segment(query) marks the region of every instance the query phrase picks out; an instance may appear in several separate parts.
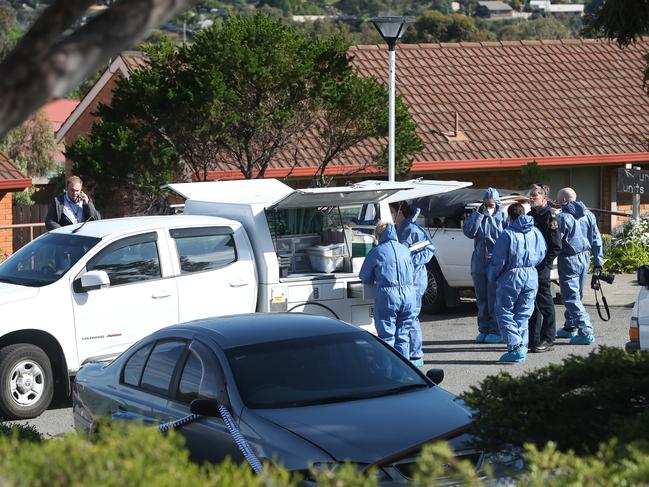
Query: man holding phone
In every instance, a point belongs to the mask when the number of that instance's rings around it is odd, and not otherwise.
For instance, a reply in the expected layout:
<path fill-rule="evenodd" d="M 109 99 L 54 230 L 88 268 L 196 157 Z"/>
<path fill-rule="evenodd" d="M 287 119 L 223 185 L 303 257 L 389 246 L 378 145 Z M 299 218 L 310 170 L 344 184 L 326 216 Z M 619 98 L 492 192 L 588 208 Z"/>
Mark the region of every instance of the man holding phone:
<path fill-rule="evenodd" d="M 83 184 L 82 180 L 77 176 L 70 176 L 66 182 L 66 191 L 62 194 L 54 198 L 48 210 L 45 223 L 47 231 L 60 227 L 91 220 L 99 220 L 101 217 L 88 197 L 82 190 Z"/>

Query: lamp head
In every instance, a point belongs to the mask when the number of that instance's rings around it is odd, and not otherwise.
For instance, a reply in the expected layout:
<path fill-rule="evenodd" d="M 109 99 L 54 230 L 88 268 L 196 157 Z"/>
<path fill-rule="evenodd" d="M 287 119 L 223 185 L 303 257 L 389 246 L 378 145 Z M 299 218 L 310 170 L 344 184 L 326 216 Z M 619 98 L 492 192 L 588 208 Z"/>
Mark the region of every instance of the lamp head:
<path fill-rule="evenodd" d="M 394 50 L 396 43 L 403 35 L 409 23 L 414 23 L 414 19 L 395 16 L 386 16 L 384 17 L 378 17 L 370 19 L 370 22 L 372 22 L 377 30 L 388 45 L 390 50 Z"/>

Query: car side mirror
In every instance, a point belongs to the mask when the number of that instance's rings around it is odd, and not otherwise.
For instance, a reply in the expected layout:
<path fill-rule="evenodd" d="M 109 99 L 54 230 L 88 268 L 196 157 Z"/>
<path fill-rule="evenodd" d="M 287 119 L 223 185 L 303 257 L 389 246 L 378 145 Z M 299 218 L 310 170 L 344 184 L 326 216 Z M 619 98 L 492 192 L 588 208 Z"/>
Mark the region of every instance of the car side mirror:
<path fill-rule="evenodd" d="M 443 381 L 444 377 L 444 369 L 433 368 L 429 369 L 426 373 L 426 377 L 431 380 L 431 381 L 437 385 L 438 385 Z"/>
<path fill-rule="evenodd" d="M 219 402 L 215 399 L 194 399 L 190 404 L 190 409 L 191 413 L 198 415 L 210 417 L 220 417 L 219 409 L 218 408 Z"/>
<path fill-rule="evenodd" d="M 105 287 L 108 287 L 110 284 L 110 280 L 108 275 L 106 271 L 100 270 L 91 270 L 82 275 L 80 279 L 80 287 L 81 291 L 88 291 Z"/>
<path fill-rule="evenodd" d="M 649 286 L 649 265 L 643 265 L 638 267 L 637 272 L 637 280 L 639 285 L 644 286 Z"/>

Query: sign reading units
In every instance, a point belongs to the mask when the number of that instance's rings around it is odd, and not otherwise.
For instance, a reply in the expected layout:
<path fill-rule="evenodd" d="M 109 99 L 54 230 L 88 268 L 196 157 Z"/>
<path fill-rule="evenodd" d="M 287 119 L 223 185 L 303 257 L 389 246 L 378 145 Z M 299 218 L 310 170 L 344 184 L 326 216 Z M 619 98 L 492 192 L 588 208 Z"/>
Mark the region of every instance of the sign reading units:
<path fill-rule="evenodd" d="M 619 168 L 617 176 L 617 188 L 618 192 L 637 194 L 642 195 L 649 194 L 649 171 L 645 170 L 631 169 Z"/>

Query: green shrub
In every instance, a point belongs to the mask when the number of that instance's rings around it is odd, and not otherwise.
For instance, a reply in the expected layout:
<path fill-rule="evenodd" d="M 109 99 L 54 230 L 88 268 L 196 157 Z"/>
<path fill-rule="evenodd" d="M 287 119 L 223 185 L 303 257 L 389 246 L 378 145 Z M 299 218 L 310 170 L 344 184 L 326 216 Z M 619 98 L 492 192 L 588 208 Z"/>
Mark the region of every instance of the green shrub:
<path fill-rule="evenodd" d="M 638 266 L 649 263 L 649 215 L 645 215 L 639 221 L 631 220 L 624 223 L 613 236 L 604 236 L 604 270 L 607 272 L 635 272 Z"/>
<path fill-rule="evenodd" d="M 123 428 L 102 428 L 101 433 L 92 441 L 82 435 L 70 434 L 60 438 L 36 443 L 23 441 L 16 437 L 0 437 L 0 484 L 4 487 L 78 486 L 99 487 L 177 487 L 209 487 L 216 486 L 239 487 L 293 487 L 299 485 L 301 478 L 280 468 L 265 465 L 264 475 L 256 476 L 247 465 L 239 465 L 226 461 L 218 465 L 199 466 L 190 462 L 181 436 L 173 433 L 163 437 L 155 428 L 138 425 L 128 425 Z M 570 451 L 562 453 L 553 442 L 540 449 L 531 445 L 525 447 L 526 470 L 506 484 L 546 487 L 573 486 L 613 486 L 646 485 L 649 481 L 649 454 L 635 446 L 624 446 L 613 440 L 603 446 L 592 456 L 579 457 Z M 444 485 L 450 479 L 467 486 L 493 485 L 494 481 L 475 471 L 470 463 L 455 459 L 451 450 L 445 442 L 425 446 L 416 464 L 413 480 L 415 486 L 429 486 Z M 321 471 L 312 475 L 318 486 L 327 487 L 375 487 L 379 484 L 375 475 L 363 476 L 354 466 L 346 464 L 332 471 Z"/>
<path fill-rule="evenodd" d="M 0 436 L 9 437 L 13 437 L 14 435 L 20 440 L 36 442 L 40 442 L 43 438 L 34 425 L 22 425 L 18 424 L 8 425 L 10 424 L 0 422 Z"/>
<path fill-rule="evenodd" d="M 530 443 L 542 448 L 547 442 L 553 441 L 562 452 L 572 449 L 579 454 L 595 452 L 600 444 L 618 436 L 622 443 L 645 440 L 649 435 L 649 352 L 629 354 L 618 348 L 601 347 L 586 357 L 570 356 L 560 364 L 553 364 L 516 378 L 507 373 L 486 378 L 479 386 L 475 386 L 462 396 L 468 405 L 477 410 L 474 431 L 479 446 L 489 451 L 497 451 Z"/>
<path fill-rule="evenodd" d="M 183 437 L 177 434 L 162 435 L 154 428 L 137 425 L 131 425 L 124 428 L 104 428 L 96 441 L 91 441 L 82 435 L 70 434 L 64 437 L 38 443 L 22 442 L 16 437 L 0 438 L 0 485 L 7 487 L 17 486 L 44 487 L 92 486 L 101 487 L 152 486 L 159 487 L 196 486 L 261 487 L 269 483 L 278 487 L 292 487 L 297 485 L 298 479 L 290 476 L 287 472 L 276 468 L 267 469 L 266 477 L 256 475 L 249 467 L 236 465 L 229 461 L 216 465 L 199 466 L 189 461 L 188 451 L 183 448 Z"/>

